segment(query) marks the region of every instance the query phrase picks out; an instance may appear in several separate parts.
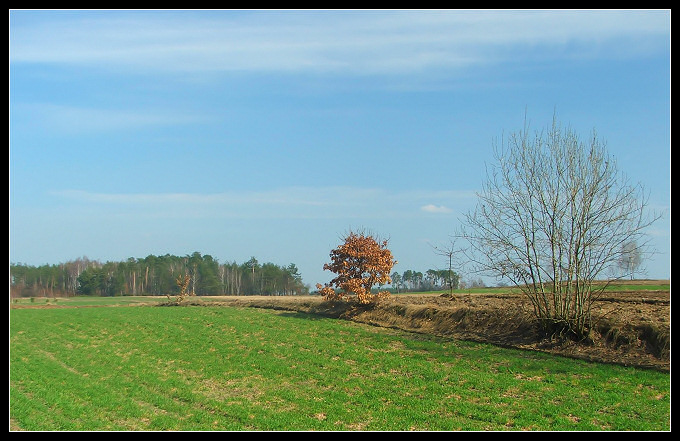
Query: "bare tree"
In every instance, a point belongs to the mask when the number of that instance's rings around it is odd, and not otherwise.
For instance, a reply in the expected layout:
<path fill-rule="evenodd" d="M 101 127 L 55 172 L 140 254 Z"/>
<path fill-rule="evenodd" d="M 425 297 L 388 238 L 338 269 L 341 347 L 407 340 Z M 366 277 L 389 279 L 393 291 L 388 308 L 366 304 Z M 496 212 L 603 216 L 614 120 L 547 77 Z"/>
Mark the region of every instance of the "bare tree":
<path fill-rule="evenodd" d="M 520 287 L 530 300 L 541 327 L 550 334 L 568 335 L 579 338 L 587 337 L 591 326 L 591 304 L 607 285 L 595 282 L 603 279 L 604 273 L 619 263 L 624 243 L 644 243 L 645 231 L 659 216 L 645 216 L 647 201 L 640 184 L 632 185 L 619 173 L 615 162 L 595 133 L 583 142 L 572 129 L 565 129 L 553 118 L 552 126 L 531 136 L 526 121 L 522 131 L 513 134 L 494 146 L 496 165 L 487 170 L 487 181 L 480 193 L 477 207 L 466 215 L 462 235 L 470 245 L 467 254 L 478 271 L 508 280 Z"/>
<path fill-rule="evenodd" d="M 454 288 L 458 285 L 458 276 L 453 270 L 455 263 L 456 255 L 463 251 L 456 247 L 455 239 L 451 239 L 448 245 L 438 246 L 432 246 L 435 251 L 435 253 L 446 258 L 448 265 L 445 278 L 447 287 L 449 288 L 449 295 L 452 296 Z"/>
<path fill-rule="evenodd" d="M 641 266 L 642 260 L 642 252 L 635 241 L 633 241 L 622 244 L 621 254 L 619 260 L 619 269 L 621 269 L 624 275 L 629 275 L 631 280 L 633 280 L 635 274 Z"/>

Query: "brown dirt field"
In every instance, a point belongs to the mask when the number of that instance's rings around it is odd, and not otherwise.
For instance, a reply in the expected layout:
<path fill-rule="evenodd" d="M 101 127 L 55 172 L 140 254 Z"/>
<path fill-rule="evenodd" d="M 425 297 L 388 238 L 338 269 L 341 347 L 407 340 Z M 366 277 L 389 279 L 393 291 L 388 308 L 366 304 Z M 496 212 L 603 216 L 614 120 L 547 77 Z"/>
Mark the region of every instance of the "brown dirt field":
<path fill-rule="evenodd" d="M 451 338 L 470 340 L 594 361 L 670 371 L 670 291 L 628 291 L 605 294 L 594 303 L 592 310 L 594 329 L 589 342 L 557 341 L 538 337 L 533 324 L 531 305 L 523 294 L 474 294 L 454 293 L 452 297 L 442 294 L 407 294 L 393 295 L 387 300 L 372 306 L 359 306 L 352 302 L 325 302 L 319 297 L 310 296 L 300 297 L 223 297 L 200 302 L 206 304 L 218 303 L 230 306 L 255 307 L 295 311 L 351 320 L 364 323 Z"/>

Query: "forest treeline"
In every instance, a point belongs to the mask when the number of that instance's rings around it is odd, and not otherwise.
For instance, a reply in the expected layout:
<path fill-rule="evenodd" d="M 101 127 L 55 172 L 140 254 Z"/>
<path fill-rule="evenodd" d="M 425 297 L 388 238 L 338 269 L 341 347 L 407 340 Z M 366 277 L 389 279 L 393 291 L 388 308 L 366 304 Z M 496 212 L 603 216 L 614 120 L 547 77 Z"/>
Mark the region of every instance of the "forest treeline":
<path fill-rule="evenodd" d="M 56 297 L 80 295 L 103 296 L 148 295 L 176 295 L 181 291 L 176 281 L 179 276 L 189 275 L 188 292 L 193 295 L 303 295 L 309 293 L 295 264 L 281 266 L 271 263 L 260 264 L 254 256 L 245 263 L 220 263 L 211 256 L 195 252 L 191 255 L 177 256 L 168 254 L 161 256 L 150 255 L 144 258 L 130 258 L 126 261 L 102 263 L 85 257 L 64 263 L 53 265 L 31 266 L 20 264 L 10 264 L 10 293 L 12 297 L 28 297 L 37 296 Z"/>
<path fill-rule="evenodd" d="M 451 270 L 441 270 L 429 269 L 424 273 L 419 271 L 407 270 L 402 273 L 395 272 L 391 274 L 392 284 L 392 290 L 397 293 L 402 292 L 416 292 L 433 291 L 449 289 L 458 289 L 460 281 L 460 275 Z"/>

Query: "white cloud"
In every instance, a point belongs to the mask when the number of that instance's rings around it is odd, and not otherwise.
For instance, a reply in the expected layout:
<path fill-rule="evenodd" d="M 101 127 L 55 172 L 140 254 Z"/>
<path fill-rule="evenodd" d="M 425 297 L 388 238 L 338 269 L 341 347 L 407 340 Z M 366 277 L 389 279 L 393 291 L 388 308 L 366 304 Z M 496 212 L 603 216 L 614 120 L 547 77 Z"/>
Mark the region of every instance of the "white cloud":
<path fill-rule="evenodd" d="M 668 44 L 670 35 L 670 11 L 283 11 L 250 12 L 236 11 L 167 11 L 135 13 L 110 11 L 77 13 L 12 11 L 10 15 L 10 62 L 75 64 L 108 69 L 131 69 L 150 72 L 240 72 L 245 71 L 374 73 L 385 74 L 421 71 L 425 69 L 454 68 L 499 61 L 507 56 L 514 57 L 542 48 L 563 56 L 579 56 L 587 48 L 591 57 L 632 54 L 655 49 L 657 44 Z M 507 52 L 510 47 L 529 50 Z"/>
<path fill-rule="evenodd" d="M 453 211 L 451 209 L 447 207 L 442 205 L 438 206 L 432 204 L 428 204 L 428 205 L 423 206 L 422 205 L 421 210 L 429 213 L 449 213 Z"/>
<path fill-rule="evenodd" d="M 424 213 L 452 213 L 452 209 L 442 205 L 422 205 L 424 201 L 434 198 L 445 199 L 460 206 L 466 206 L 470 203 L 473 192 L 467 191 L 395 192 L 376 188 L 338 187 L 290 187 L 261 191 L 236 191 L 216 193 L 142 193 L 129 194 L 99 193 L 77 190 L 52 191 L 52 194 L 83 209 L 98 213 L 115 213 L 120 216 L 166 218 L 189 218 L 220 219 L 229 218 L 252 219 L 258 218 L 281 219 L 305 218 L 310 219 L 352 219 L 356 218 L 377 219 L 411 218 L 417 215 L 412 212 L 412 206 L 420 206 Z"/>
<path fill-rule="evenodd" d="M 13 107 L 13 112 L 32 116 L 32 124 L 39 124 L 58 133 L 65 133 L 69 134 L 80 133 L 110 132 L 119 130 L 136 129 L 151 127 L 168 126 L 206 122 L 208 118 L 195 115 L 185 114 L 165 109 L 139 109 L 135 110 L 127 109 L 100 109 L 92 107 L 72 106 L 49 104 L 34 104 L 18 104 Z"/>

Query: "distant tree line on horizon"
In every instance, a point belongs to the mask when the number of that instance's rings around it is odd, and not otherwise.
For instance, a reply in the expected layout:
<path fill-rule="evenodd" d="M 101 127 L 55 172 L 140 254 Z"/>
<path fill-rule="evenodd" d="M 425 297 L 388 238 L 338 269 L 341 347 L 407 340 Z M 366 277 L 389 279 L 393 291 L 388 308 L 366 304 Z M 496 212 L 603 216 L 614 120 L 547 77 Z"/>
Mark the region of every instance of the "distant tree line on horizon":
<path fill-rule="evenodd" d="M 448 289 L 459 289 L 460 275 L 453 271 L 447 269 L 443 270 L 428 269 L 425 273 L 412 270 L 407 270 L 400 274 L 394 271 L 391 275 L 393 291 L 397 293 L 406 292 L 411 292 L 434 291 Z"/>
<path fill-rule="evenodd" d="M 255 257 L 241 264 L 234 262 L 221 264 L 211 256 L 195 252 L 191 255 L 177 256 L 168 254 L 161 256 L 150 255 L 144 258 L 130 258 L 125 261 L 103 263 L 85 257 L 55 265 L 32 266 L 21 264 L 10 264 L 10 297 L 30 297 L 34 296 L 59 297 L 80 295 L 99 296 L 151 295 L 175 295 L 180 292 L 175 279 L 182 274 L 190 277 L 188 292 L 192 295 L 303 295 L 309 293 L 309 289 L 304 283 L 297 267 L 292 263 L 285 267 L 270 263 L 260 264 Z"/>

